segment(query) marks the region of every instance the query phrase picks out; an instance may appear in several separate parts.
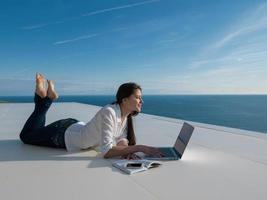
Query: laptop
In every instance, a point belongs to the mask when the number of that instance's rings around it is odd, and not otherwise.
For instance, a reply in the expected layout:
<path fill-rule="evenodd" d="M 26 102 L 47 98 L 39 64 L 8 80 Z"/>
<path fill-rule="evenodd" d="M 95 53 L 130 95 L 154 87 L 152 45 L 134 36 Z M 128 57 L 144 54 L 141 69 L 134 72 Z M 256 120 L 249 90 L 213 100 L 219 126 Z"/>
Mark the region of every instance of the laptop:
<path fill-rule="evenodd" d="M 177 160 L 181 159 L 187 145 L 188 144 L 192 134 L 194 130 L 194 127 L 188 123 L 184 122 L 179 134 L 173 147 L 158 147 L 158 148 L 165 156 L 160 158 L 156 157 L 149 156 L 147 155 L 143 157 L 144 159 L 159 160 Z"/>

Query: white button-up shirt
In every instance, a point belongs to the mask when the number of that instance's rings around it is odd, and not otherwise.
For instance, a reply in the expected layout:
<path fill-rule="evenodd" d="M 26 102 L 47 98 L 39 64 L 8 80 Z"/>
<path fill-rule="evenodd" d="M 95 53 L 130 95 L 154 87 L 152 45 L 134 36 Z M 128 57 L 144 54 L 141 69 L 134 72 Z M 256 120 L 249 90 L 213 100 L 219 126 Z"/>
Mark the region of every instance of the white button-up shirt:
<path fill-rule="evenodd" d="M 121 112 L 119 104 L 109 104 L 99 110 L 96 114 L 88 123 L 80 122 L 71 125 L 65 132 L 65 141 L 66 147 L 68 151 L 75 151 L 83 149 L 87 149 L 87 148 L 100 146 L 102 156 L 104 156 L 111 148 L 122 140 L 126 140 L 126 142 L 130 142 L 127 139 L 127 119 L 125 119 L 123 123 L 121 120 Z"/>

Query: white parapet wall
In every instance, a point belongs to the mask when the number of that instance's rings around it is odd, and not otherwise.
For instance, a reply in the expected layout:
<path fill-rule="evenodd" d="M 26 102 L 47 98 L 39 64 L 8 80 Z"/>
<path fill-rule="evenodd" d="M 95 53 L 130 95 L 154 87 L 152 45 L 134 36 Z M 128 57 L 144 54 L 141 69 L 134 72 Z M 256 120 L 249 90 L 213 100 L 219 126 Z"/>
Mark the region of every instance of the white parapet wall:
<path fill-rule="evenodd" d="M 266 134 L 212 125 L 190 122 L 195 126 L 195 130 L 182 159 L 178 161 L 165 161 L 161 167 L 132 175 L 126 175 L 111 165 L 112 159 L 105 159 L 99 158 L 95 150 L 86 150 L 81 152 L 69 153 L 64 150 L 26 145 L 19 140 L 19 133 L 23 125 L 33 110 L 33 103 L 20 103 L 16 104 L 2 103 L 0 107 L 0 189 L 1 199 L 8 200 L 33 200 L 62 199 L 66 200 L 93 199 L 125 199 L 130 200 L 142 199 L 146 200 L 151 199 L 181 199 L 192 200 L 201 199 L 205 200 L 230 199 L 266 199 L 267 173 L 267 138 Z M 138 143 L 156 146 L 172 146 L 182 126 L 183 120 L 150 115 L 141 113 L 134 120 L 135 129 Z M 76 103 L 54 103 L 47 115 L 47 123 L 63 118 L 73 117 L 87 123 L 101 107 Z"/>

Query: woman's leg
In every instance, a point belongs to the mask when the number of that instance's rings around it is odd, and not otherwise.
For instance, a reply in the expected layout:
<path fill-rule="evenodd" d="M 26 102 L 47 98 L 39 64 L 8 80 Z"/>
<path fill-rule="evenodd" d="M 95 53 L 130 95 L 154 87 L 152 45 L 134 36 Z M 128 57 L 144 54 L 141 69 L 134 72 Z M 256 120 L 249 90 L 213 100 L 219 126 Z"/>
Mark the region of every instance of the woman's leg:
<path fill-rule="evenodd" d="M 65 142 L 64 138 L 66 129 L 72 124 L 77 122 L 77 120 L 69 118 L 67 119 L 62 119 L 45 126 L 32 131 L 24 135 L 24 140 L 22 140 L 24 143 L 33 145 L 44 146 L 59 148 L 65 148 Z"/>
<path fill-rule="evenodd" d="M 52 100 L 47 97 L 43 98 L 42 98 L 37 94 L 35 93 L 34 101 L 35 103 L 35 107 L 33 112 L 28 119 L 25 124 L 20 134 L 20 138 L 23 142 L 28 143 L 31 141 L 34 134 L 35 133 L 39 131 L 37 130 L 45 126 L 46 116 L 46 114 L 52 103 Z"/>
<path fill-rule="evenodd" d="M 64 131 L 62 137 L 62 130 L 57 121 L 45 127 L 45 122 L 46 114 L 53 101 L 58 98 L 58 96 L 54 88 L 54 85 L 52 81 L 48 81 L 48 90 L 44 92 L 45 88 L 45 80 L 43 76 L 37 73 L 36 80 L 36 91 L 34 99 L 35 104 L 35 108 L 33 112 L 26 122 L 20 134 L 20 138 L 24 143 L 38 145 L 47 146 L 64 147 Z M 50 140 L 53 138 L 54 142 Z M 48 95 L 45 98 L 44 95 Z"/>
<path fill-rule="evenodd" d="M 44 127 L 45 123 L 45 115 L 49 108 L 52 103 L 52 100 L 47 97 L 47 92 L 45 84 L 46 84 L 46 80 L 44 76 L 41 74 L 37 73 L 36 76 L 36 87 L 34 99 L 35 107 L 33 112 L 28 119 L 25 124 L 20 134 L 20 137 L 22 141 L 26 141 L 26 135 L 30 132 L 39 128 Z"/>
<path fill-rule="evenodd" d="M 30 132 L 39 128 L 41 128 L 45 126 L 46 114 L 51 105 L 53 101 L 54 100 L 58 98 L 58 95 L 55 90 L 53 81 L 49 80 L 47 81 L 48 83 L 48 88 L 46 93 L 45 84 L 45 79 L 41 74 L 40 77 L 37 73 L 36 80 L 36 91 L 34 99 L 35 104 L 35 108 L 33 112 L 25 124 L 22 130 L 22 135 L 27 134 L 25 133 Z"/>

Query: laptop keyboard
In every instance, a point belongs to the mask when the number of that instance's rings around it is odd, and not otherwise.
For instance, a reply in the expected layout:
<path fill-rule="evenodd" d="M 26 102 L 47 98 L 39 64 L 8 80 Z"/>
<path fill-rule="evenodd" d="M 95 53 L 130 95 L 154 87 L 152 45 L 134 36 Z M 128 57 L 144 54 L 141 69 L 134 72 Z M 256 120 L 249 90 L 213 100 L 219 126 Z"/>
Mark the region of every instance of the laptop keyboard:
<path fill-rule="evenodd" d="M 165 157 L 173 157 L 177 155 L 174 155 L 173 149 L 169 148 L 159 148 L 159 150 L 163 153 Z"/>

